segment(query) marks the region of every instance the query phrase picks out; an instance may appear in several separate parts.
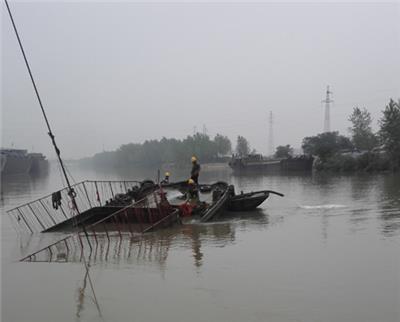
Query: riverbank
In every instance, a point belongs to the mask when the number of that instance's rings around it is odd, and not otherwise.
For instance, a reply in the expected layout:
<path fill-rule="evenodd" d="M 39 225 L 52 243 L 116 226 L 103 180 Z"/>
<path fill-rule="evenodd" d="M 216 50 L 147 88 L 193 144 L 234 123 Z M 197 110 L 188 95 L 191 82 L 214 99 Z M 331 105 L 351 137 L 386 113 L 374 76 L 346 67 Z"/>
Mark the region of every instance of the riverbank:
<path fill-rule="evenodd" d="M 346 173 L 369 172 L 381 173 L 390 172 L 395 172 L 399 170 L 398 166 L 391 161 L 390 157 L 386 154 L 380 153 L 366 152 L 361 154 L 336 154 L 326 159 L 327 160 L 316 159 L 313 166 L 316 171 L 342 172 Z"/>

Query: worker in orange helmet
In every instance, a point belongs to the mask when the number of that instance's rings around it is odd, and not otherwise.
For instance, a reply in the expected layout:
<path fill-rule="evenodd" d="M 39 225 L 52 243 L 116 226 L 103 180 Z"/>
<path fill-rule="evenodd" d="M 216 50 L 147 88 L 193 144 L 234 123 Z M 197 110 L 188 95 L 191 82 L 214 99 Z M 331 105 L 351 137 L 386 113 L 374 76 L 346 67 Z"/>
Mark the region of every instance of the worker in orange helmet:
<path fill-rule="evenodd" d="M 161 184 L 169 184 L 170 173 L 167 171 L 166 173 L 165 171 L 165 176 L 163 180 L 162 179 Z"/>

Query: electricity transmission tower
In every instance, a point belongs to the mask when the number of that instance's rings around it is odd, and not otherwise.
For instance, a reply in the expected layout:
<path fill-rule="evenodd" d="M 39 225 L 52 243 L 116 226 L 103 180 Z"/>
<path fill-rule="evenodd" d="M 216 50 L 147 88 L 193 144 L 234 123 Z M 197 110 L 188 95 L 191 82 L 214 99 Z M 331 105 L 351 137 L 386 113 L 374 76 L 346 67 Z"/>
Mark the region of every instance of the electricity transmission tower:
<path fill-rule="evenodd" d="M 330 96 L 332 93 L 329 88 L 329 84 L 327 87 L 326 94 L 326 99 L 321 102 L 324 103 L 325 103 L 325 110 L 324 123 L 324 127 L 323 132 L 330 132 L 330 105 L 333 101 Z"/>
<path fill-rule="evenodd" d="M 203 132 L 202 130 L 203 134 L 203 135 L 207 135 L 207 128 L 205 124 L 203 124 Z"/>

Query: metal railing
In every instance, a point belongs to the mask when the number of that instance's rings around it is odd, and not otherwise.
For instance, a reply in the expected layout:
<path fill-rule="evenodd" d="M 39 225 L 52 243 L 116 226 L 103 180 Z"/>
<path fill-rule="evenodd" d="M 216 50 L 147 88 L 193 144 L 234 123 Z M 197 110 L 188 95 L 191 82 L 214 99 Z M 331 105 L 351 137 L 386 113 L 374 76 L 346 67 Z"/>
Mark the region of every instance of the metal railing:
<path fill-rule="evenodd" d="M 14 229 L 18 232 L 25 232 L 32 233 L 41 232 L 90 209 L 97 206 L 101 206 L 105 205 L 106 201 L 114 198 L 116 194 L 126 193 L 140 182 L 138 181 L 97 181 L 87 180 L 71 185 L 77 194 L 75 198 L 77 209 L 74 207 L 68 194 L 68 189 L 64 188 L 60 190 L 61 199 L 57 205 L 53 205 L 52 194 L 22 205 L 7 211 L 7 213 L 13 225 Z"/>

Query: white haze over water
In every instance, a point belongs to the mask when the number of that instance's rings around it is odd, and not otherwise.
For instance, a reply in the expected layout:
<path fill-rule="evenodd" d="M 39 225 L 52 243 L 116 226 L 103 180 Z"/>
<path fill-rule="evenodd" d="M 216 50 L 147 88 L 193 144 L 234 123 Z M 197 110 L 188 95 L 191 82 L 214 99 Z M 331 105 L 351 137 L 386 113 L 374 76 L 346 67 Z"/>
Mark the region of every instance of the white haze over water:
<path fill-rule="evenodd" d="M 89 156 L 104 149 L 111 150 L 124 143 L 171 137 L 182 138 L 192 133 L 195 125 L 200 132 L 205 124 L 210 135 L 220 133 L 228 135 L 234 143 L 237 134 L 244 135 L 258 151 L 268 152 L 268 114 L 272 109 L 275 119 L 275 145 L 290 144 L 299 148 L 303 137 L 321 132 L 323 125 L 323 110 L 321 102 L 329 83 L 335 102 L 331 111 L 331 128 L 347 135 L 348 116 L 354 106 L 366 107 L 373 115 L 375 128 L 382 109 L 391 97 L 400 98 L 400 2 L 382 3 L 302 2 L 290 3 L 220 3 L 44 2 L 10 2 L 10 4 L 46 109 L 64 156 L 70 158 Z M 32 149 L 43 152 L 53 159 L 54 154 L 17 42 L 3 3 L 2 10 L 2 146 Z"/>

